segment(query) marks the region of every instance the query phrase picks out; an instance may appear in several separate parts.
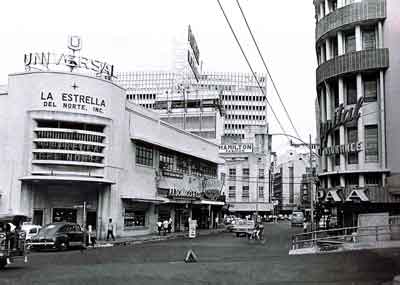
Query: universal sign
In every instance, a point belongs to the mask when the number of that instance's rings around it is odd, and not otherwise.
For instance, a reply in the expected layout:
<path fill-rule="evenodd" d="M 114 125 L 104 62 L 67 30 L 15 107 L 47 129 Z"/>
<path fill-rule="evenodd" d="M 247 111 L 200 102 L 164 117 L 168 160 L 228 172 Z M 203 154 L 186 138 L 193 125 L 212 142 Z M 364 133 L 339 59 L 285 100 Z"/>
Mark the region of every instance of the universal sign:
<path fill-rule="evenodd" d="M 219 153 L 252 153 L 253 151 L 253 144 L 249 143 L 250 144 L 240 144 L 224 145 L 220 145 L 219 148 Z"/>

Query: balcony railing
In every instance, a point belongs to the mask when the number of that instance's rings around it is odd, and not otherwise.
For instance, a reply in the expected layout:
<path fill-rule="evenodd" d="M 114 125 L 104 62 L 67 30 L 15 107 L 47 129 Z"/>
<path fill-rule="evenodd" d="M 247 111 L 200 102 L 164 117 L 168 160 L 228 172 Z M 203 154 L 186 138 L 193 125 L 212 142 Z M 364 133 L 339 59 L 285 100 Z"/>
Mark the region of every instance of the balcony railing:
<path fill-rule="evenodd" d="M 383 69 L 389 67 L 389 50 L 385 48 L 383 49 L 374 49 L 358 51 L 345 54 L 341 56 L 336 57 L 322 64 L 317 68 L 316 73 L 316 81 L 318 85 L 324 81 L 337 76 L 359 71 L 375 69 Z"/>
<path fill-rule="evenodd" d="M 316 26 L 316 42 L 324 35 L 329 32 L 352 23 L 362 22 L 370 20 L 385 19 L 386 17 L 386 0 L 365 0 L 360 2 L 347 5 L 341 8 L 334 11 L 327 15 L 318 22 Z"/>

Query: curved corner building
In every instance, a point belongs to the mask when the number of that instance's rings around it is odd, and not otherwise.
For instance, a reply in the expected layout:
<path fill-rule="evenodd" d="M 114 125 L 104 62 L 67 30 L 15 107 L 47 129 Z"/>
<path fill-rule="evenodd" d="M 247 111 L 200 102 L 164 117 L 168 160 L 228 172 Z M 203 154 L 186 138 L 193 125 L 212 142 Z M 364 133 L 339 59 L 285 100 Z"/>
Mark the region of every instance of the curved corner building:
<path fill-rule="evenodd" d="M 400 0 L 314 0 L 316 15 L 316 51 L 318 62 L 316 73 L 318 134 L 321 146 L 321 150 L 319 178 L 321 182 L 318 197 L 320 203 L 319 214 L 327 213 L 336 220 L 339 226 L 348 226 L 357 225 L 359 214 L 384 212 L 390 215 L 398 214 L 400 210 L 400 150 L 398 146 L 400 142 L 400 133 L 397 128 L 398 115 L 397 109 L 400 104 L 400 49 L 399 30 Z"/>

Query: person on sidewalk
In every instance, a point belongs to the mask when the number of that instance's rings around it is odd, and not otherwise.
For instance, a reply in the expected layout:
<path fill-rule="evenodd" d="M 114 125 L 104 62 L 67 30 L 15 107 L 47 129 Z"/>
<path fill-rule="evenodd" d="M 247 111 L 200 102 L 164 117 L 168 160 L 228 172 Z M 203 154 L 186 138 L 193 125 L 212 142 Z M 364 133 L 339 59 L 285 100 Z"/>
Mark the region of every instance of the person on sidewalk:
<path fill-rule="evenodd" d="M 168 220 L 164 220 L 163 223 L 164 237 L 167 233 L 168 229 L 168 224 L 169 224 Z"/>
<path fill-rule="evenodd" d="M 215 217 L 214 227 L 212 228 L 217 229 L 218 228 L 218 224 L 219 220 L 218 216 Z"/>
<path fill-rule="evenodd" d="M 307 221 L 304 221 L 303 224 L 303 229 L 304 233 L 306 233 L 308 228 L 308 224 Z"/>
<path fill-rule="evenodd" d="M 169 218 L 168 225 L 168 233 L 171 233 L 172 229 L 172 218 Z"/>
<path fill-rule="evenodd" d="M 106 240 L 108 241 L 111 234 L 111 239 L 112 237 L 113 241 L 115 241 L 114 232 L 114 225 L 111 218 L 110 218 L 108 223 L 107 226 L 107 236 Z"/>
<path fill-rule="evenodd" d="M 159 221 L 157 222 L 158 232 L 159 236 L 161 236 L 162 226 L 163 225 L 161 221 Z"/>

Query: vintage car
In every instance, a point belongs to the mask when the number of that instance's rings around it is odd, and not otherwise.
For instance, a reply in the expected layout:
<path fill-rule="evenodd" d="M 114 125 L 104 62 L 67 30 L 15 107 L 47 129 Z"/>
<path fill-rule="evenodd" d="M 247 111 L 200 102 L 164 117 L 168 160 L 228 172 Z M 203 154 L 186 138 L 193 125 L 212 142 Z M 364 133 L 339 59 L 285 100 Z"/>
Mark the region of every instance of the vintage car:
<path fill-rule="evenodd" d="M 88 244 L 88 238 L 87 233 L 83 231 L 79 225 L 75 223 L 63 222 L 57 222 L 46 225 L 40 229 L 39 233 L 31 238 L 29 245 L 32 250 L 49 249 L 66 250 L 72 247 L 78 247 L 85 248 Z"/>
<path fill-rule="evenodd" d="M 27 216 L 19 214 L 7 214 L 3 215 L 0 215 L 0 269 L 4 268 L 5 266 L 20 260 L 26 263 L 28 260 L 27 256 L 28 254 L 28 249 L 26 243 L 26 235 L 20 226 L 24 221 L 28 220 Z"/>
<path fill-rule="evenodd" d="M 33 236 L 37 235 L 41 227 L 40 225 L 24 224 L 21 228 L 26 234 L 26 241 L 29 242 Z"/>
<path fill-rule="evenodd" d="M 253 232 L 255 227 L 255 223 L 254 220 L 253 220 L 241 219 L 243 220 L 239 220 L 234 226 L 233 225 L 232 232 L 236 234 L 237 237 L 244 235 L 247 236 Z"/>

